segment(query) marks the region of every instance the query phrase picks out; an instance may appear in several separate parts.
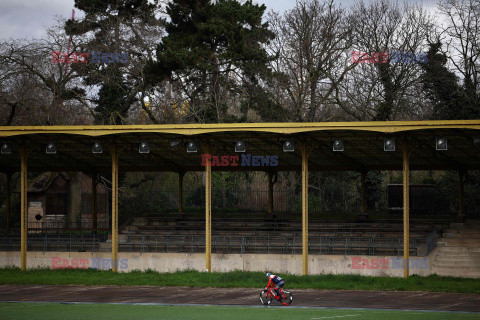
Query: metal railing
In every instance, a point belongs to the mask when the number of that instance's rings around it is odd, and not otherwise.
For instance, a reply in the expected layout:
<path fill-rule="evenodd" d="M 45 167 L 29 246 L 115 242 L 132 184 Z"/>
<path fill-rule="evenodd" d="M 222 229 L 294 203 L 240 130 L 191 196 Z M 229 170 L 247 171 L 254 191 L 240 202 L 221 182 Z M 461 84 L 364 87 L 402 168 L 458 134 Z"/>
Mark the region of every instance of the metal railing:
<path fill-rule="evenodd" d="M 398 237 L 345 237 L 323 236 L 309 236 L 309 253 L 323 255 L 327 254 L 362 255 L 385 255 L 398 256 L 403 254 L 403 239 Z M 266 234 L 262 235 L 212 235 L 212 252 L 226 254 L 234 253 L 241 254 L 250 253 L 269 254 L 273 253 L 282 254 L 302 254 L 302 239 L 301 234 L 294 234 L 286 236 L 272 236 Z M 205 252 L 205 236 L 201 234 L 184 235 L 166 234 L 158 234 L 154 235 L 121 235 L 119 242 L 119 251 L 142 252 L 170 252 L 201 253 Z M 105 251 L 111 251 L 110 243 L 104 243 L 108 240 L 108 234 L 46 234 L 29 234 L 27 238 L 27 249 L 35 251 L 85 251 L 92 252 L 99 251 L 103 242 L 105 246 Z M 433 234 L 426 238 L 410 238 L 410 255 L 415 256 L 424 255 L 419 248 L 427 246 L 427 256 L 433 242 Z M 20 234 L 2 234 L 0 238 L 0 250 L 14 251 L 20 249 Z"/>
<path fill-rule="evenodd" d="M 355 254 L 368 255 L 377 255 L 381 254 L 399 256 L 403 254 L 403 238 L 358 237 L 354 237 L 312 236 L 309 239 L 309 254 L 340 254 L 351 255 Z M 232 235 L 212 235 L 212 253 L 235 253 L 257 253 L 268 254 L 272 253 L 287 254 L 302 254 L 302 240 L 301 235 L 294 234 L 287 236 L 253 235 L 248 236 Z M 203 253 L 205 249 L 205 235 L 176 235 L 168 234 L 166 235 L 130 235 L 124 240 L 119 242 L 119 251 L 146 252 L 170 252 Z M 422 251 L 418 249 L 425 245 L 426 238 L 410 238 L 410 256 L 422 255 Z"/>
<path fill-rule="evenodd" d="M 69 252 L 76 251 L 83 251 L 94 252 L 99 251 L 101 243 L 104 243 L 108 238 L 108 234 L 51 234 L 46 233 L 42 234 L 29 234 L 27 237 L 27 250 L 34 251 L 65 251 Z M 0 250 L 13 251 L 20 250 L 21 238 L 20 234 L 0 234 Z"/>
<path fill-rule="evenodd" d="M 26 223 L 28 231 L 45 232 L 61 230 L 91 230 L 93 226 L 92 221 L 83 221 L 80 223 L 75 222 L 55 221 L 30 221 Z M 109 221 L 97 221 L 97 230 L 109 230 Z"/>

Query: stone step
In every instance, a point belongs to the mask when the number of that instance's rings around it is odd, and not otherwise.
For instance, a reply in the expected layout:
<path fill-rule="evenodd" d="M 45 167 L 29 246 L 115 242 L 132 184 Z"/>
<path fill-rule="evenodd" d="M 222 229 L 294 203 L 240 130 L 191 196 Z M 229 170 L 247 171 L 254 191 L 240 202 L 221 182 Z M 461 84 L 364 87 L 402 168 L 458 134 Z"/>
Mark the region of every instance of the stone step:
<path fill-rule="evenodd" d="M 439 271 L 446 272 L 451 272 L 449 273 L 453 275 L 453 274 L 458 275 L 456 274 L 471 273 L 478 273 L 480 277 L 480 267 L 476 266 L 447 266 L 437 267 L 433 266 L 432 269 L 433 272 Z"/>
<path fill-rule="evenodd" d="M 476 278 L 476 279 L 480 278 L 480 272 L 453 272 L 450 270 L 446 270 L 446 271 L 442 269 L 435 269 L 431 271 L 439 276 L 448 276 L 452 277 L 469 278 Z"/>
<path fill-rule="evenodd" d="M 443 247 L 450 247 L 454 246 L 459 247 L 479 247 L 480 249 L 480 239 L 468 239 L 448 238 L 443 238 L 438 240 L 437 244 L 441 242 Z"/>
<path fill-rule="evenodd" d="M 458 253 L 462 253 L 469 252 L 469 253 L 478 252 L 480 253 L 480 248 L 476 247 L 472 247 L 454 246 L 447 246 L 449 245 L 442 247 L 440 246 L 436 249 L 438 249 L 438 253 L 448 254 L 458 252 Z"/>
<path fill-rule="evenodd" d="M 429 259 L 434 260 L 480 260 L 480 253 L 470 252 L 457 253 L 455 252 L 449 252 L 447 253 L 437 253 L 433 256 L 429 256 Z"/>
<path fill-rule="evenodd" d="M 480 260 L 474 261 L 459 260 L 457 261 L 450 261 L 438 260 L 433 262 L 433 266 L 438 267 L 457 267 L 461 268 L 466 267 L 475 267 L 479 269 L 480 271 Z"/>
<path fill-rule="evenodd" d="M 449 228 L 444 230 L 444 232 L 453 232 L 461 234 L 473 234 L 480 233 L 480 230 L 476 229 L 477 228 L 473 228 L 467 227 L 469 228 Z"/>
<path fill-rule="evenodd" d="M 463 232 L 466 230 L 462 230 L 461 232 L 454 232 L 452 231 L 448 232 L 444 232 L 442 236 L 443 238 L 447 238 L 449 239 L 453 238 L 466 239 L 475 239 L 480 240 L 480 230 L 477 231 L 472 233 L 468 232 L 467 233 Z"/>

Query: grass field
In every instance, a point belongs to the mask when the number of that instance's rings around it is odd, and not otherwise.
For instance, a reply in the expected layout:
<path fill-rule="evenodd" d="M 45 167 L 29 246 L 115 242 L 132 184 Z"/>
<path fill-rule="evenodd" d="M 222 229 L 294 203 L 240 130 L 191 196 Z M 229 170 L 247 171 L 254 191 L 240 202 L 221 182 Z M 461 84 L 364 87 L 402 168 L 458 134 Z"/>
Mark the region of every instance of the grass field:
<path fill-rule="evenodd" d="M 143 285 L 166 286 L 206 287 L 229 288 L 263 288 L 266 283 L 265 274 L 261 272 L 243 272 L 239 271 L 224 273 L 209 273 L 193 271 L 184 271 L 172 273 L 159 273 L 155 271 L 134 271 L 126 273 L 116 273 L 93 269 L 28 269 L 22 272 L 19 268 L 1 268 L 0 273 L 0 284 L 62 285 L 76 284 L 83 285 Z M 469 293 L 480 293 L 480 279 L 472 279 L 432 276 L 425 277 L 411 276 L 407 279 L 387 277 L 376 277 L 353 275 L 318 275 L 302 276 L 282 274 L 282 276 L 287 282 L 289 289 L 313 289 L 356 290 L 409 291 L 446 292 Z"/>
<path fill-rule="evenodd" d="M 233 320 L 256 319 L 296 320 L 311 319 L 343 319 L 366 320 L 384 319 L 395 320 L 400 319 L 431 320 L 480 319 L 480 314 L 440 312 L 408 311 L 364 310 L 294 308 L 290 307 L 252 307 L 208 306 L 178 306 L 144 305 L 96 304 L 70 304 L 48 303 L 0 303 L 0 316 L 1 320 L 44 319 L 53 320 L 58 319 L 64 320 L 87 319 L 91 320 L 98 319 L 150 319 L 173 319 L 177 320 L 188 319 L 206 319 L 210 320 L 223 319 Z"/>

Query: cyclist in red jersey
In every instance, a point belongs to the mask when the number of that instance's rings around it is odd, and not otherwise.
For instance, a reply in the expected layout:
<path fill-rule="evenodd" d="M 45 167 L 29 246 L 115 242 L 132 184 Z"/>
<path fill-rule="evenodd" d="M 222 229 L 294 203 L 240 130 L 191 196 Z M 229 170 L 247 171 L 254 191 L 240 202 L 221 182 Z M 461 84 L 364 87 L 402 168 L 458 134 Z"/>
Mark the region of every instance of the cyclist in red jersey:
<path fill-rule="evenodd" d="M 282 288 L 285 282 L 280 276 L 272 274 L 269 272 L 265 274 L 267 275 L 266 276 L 269 280 L 268 284 L 266 288 L 271 287 L 269 286 L 273 283 L 271 282 L 275 283 L 275 287 L 274 290 L 277 295 L 274 297 L 278 300 L 281 296 L 279 289 Z"/>

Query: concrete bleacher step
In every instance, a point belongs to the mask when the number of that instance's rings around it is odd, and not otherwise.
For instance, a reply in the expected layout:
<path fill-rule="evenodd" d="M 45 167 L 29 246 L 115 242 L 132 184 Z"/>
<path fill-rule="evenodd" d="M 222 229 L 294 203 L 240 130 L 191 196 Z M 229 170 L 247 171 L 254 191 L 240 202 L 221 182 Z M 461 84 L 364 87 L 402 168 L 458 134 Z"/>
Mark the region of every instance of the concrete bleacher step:
<path fill-rule="evenodd" d="M 439 267 L 435 267 L 431 268 L 436 272 L 450 272 L 450 274 L 455 273 L 455 274 L 472 273 L 478 273 L 480 276 L 480 267 L 476 266 L 440 266 Z"/>
<path fill-rule="evenodd" d="M 438 250 L 439 252 L 446 253 L 451 254 L 449 253 L 454 253 L 459 252 L 457 253 L 466 252 L 473 253 L 475 252 L 480 253 L 480 248 L 476 247 L 471 247 L 453 246 L 446 246 L 442 247 L 439 247 Z"/>
<path fill-rule="evenodd" d="M 453 259 L 449 260 L 443 259 L 438 259 L 433 262 L 433 265 L 437 267 L 475 267 L 479 269 L 480 271 L 480 260 L 476 259 L 470 259 L 466 260 L 466 259 L 459 260 Z"/>
<path fill-rule="evenodd" d="M 480 252 L 448 252 L 448 254 L 443 254 L 445 253 L 437 250 L 437 252 L 433 258 L 437 260 L 480 260 Z"/>
<path fill-rule="evenodd" d="M 463 271 L 459 272 L 455 272 L 455 274 L 452 273 L 453 271 L 449 269 L 445 270 L 437 270 L 433 273 L 435 273 L 439 276 L 453 276 L 463 278 L 479 278 L 480 276 L 480 272 L 467 272 Z"/>

